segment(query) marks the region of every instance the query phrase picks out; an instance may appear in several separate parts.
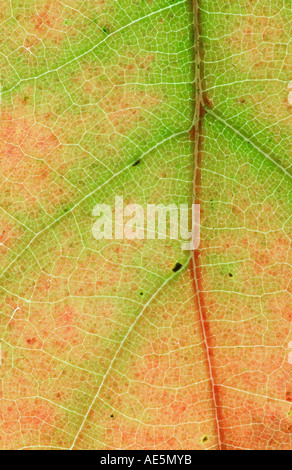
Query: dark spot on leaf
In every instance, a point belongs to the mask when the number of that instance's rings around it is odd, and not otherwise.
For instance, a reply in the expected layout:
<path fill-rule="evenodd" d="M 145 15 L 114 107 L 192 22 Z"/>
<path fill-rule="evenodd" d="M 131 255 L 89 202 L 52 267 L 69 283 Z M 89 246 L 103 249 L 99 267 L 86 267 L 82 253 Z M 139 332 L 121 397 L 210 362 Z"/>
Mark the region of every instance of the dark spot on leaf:
<path fill-rule="evenodd" d="M 30 338 L 26 340 L 27 343 L 32 345 L 36 342 L 36 338 Z"/>
<path fill-rule="evenodd" d="M 172 270 L 173 272 L 177 272 L 182 268 L 182 264 L 180 263 L 178 261 Z"/>
<path fill-rule="evenodd" d="M 141 160 L 139 159 L 135 161 L 132 166 L 134 167 L 140 164 L 141 162 Z"/>
<path fill-rule="evenodd" d="M 140 292 L 139 295 L 142 296 L 145 294 L 142 292 Z"/>
<path fill-rule="evenodd" d="M 113 418 L 114 418 L 114 414 L 111 414 L 110 417 Z"/>
<path fill-rule="evenodd" d="M 202 441 L 203 442 L 207 442 L 208 440 L 208 436 L 203 436 Z"/>
<path fill-rule="evenodd" d="M 103 32 L 108 35 L 110 32 L 109 30 L 105 25 L 102 29 Z"/>
<path fill-rule="evenodd" d="M 228 275 L 231 279 L 233 276 L 233 275 L 230 271 Z"/>

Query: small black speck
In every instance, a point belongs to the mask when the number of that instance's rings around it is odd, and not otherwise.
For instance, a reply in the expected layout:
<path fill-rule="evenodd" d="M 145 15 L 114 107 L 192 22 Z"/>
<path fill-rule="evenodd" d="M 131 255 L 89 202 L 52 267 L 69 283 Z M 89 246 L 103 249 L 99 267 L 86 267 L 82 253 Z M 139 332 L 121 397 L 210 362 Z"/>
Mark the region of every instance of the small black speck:
<path fill-rule="evenodd" d="M 141 160 L 139 159 L 135 161 L 132 166 L 134 167 L 140 164 L 141 162 Z"/>
<path fill-rule="evenodd" d="M 105 34 L 109 34 L 110 32 L 108 28 L 104 26 L 102 29 L 102 30 Z"/>
<path fill-rule="evenodd" d="M 202 442 L 207 442 L 208 441 L 208 437 L 206 436 L 205 435 L 202 439 Z"/>
<path fill-rule="evenodd" d="M 172 270 L 173 272 L 177 272 L 182 268 L 182 264 L 180 263 L 178 261 Z"/>
<path fill-rule="evenodd" d="M 110 417 L 113 418 L 114 418 L 114 414 L 111 414 Z"/>
<path fill-rule="evenodd" d="M 139 295 L 142 296 L 145 294 L 142 292 L 140 292 Z"/>
<path fill-rule="evenodd" d="M 233 274 L 229 272 L 228 276 L 231 278 L 233 277 Z"/>

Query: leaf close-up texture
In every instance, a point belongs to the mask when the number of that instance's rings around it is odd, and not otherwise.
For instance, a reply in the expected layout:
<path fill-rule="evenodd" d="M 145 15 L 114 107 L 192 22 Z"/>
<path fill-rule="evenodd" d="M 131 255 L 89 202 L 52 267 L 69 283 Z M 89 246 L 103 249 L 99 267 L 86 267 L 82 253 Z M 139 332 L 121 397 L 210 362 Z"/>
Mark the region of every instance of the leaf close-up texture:
<path fill-rule="evenodd" d="M 291 36 L 292 15 L 291 0 L 0 0 L 0 357 L 0 450 L 291 450 L 292 435 L 291 166 L 291 123 L 292 95 Z M 118 195 L 126 205 L 200 205 L 200 245 L 195 250 L 183 251 L 180 240 L 169 237 L 96 239 L 92 232 L 96 204 L 114 206 Z"/>

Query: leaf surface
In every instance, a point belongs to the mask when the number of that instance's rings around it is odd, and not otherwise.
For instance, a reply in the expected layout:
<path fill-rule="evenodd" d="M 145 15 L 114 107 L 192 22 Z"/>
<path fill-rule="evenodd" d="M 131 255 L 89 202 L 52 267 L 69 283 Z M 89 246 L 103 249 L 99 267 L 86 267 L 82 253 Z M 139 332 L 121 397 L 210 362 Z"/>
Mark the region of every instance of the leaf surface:
<path fill-rule="evenodd" d="M 291 449 L 291 365 L 288 359 L 291 336 L 291 156 L 289 147 L 291 116 L 288 95 L 291 24 L 291 10 L 288 0 L 234 1 L 141 0 L 96 2 L 82 1 L 1 1 L 1 49 L 0 194 L 0 305 L 1 365 L 0 444 L 3 449 Z M 93 209 L 99 202 L 114 206 L 116 196 L 123 196 L 125 204 L 190 204 L 195 201 L 201 204 L 201 245 L 194 253 L 182 252 L 180 240 L 95 240 L 92 235 Z"/>

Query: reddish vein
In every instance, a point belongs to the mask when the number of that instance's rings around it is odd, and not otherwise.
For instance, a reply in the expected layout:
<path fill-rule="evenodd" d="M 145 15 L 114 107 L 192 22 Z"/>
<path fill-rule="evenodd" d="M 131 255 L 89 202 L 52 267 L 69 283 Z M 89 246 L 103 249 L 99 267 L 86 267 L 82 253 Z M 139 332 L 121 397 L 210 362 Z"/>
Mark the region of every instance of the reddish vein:
<path fill-rule="evenodd" d="M 209 102 L 205 95 L 203 87 L 204 68 L 202 57 L 203 54 L 201 45 L 200 34 L 200 17 L 199 0 L 193 0 L 193 17 L 194 33 L 195 55 L 194 59 L 195 73 L 195 108 L 193 124 L 191 132 L 191 138 L 194 143 L 194 152 L 195 156 L 194 161 L 193 193 L 196 205 L 200 203 L 199 195 L 201 186 L 201 170 L 202 148 L 202 126 L 205 110 L 209 106 Z M 197 305 L 199 313 L 202 332 L 205 348 L 209 374 L 217 431 L 219 449 L 222 450 L 222 433 L 220 425 L 219 402 L 212 362 L 212 350 L 209 339 L 210 335 L 206 316 L 206 312 L 202 290 L 202 270 L 200 264 L 200 249 L 195 249 L 192 254 L 192 274 L 196 296 Z"/>

